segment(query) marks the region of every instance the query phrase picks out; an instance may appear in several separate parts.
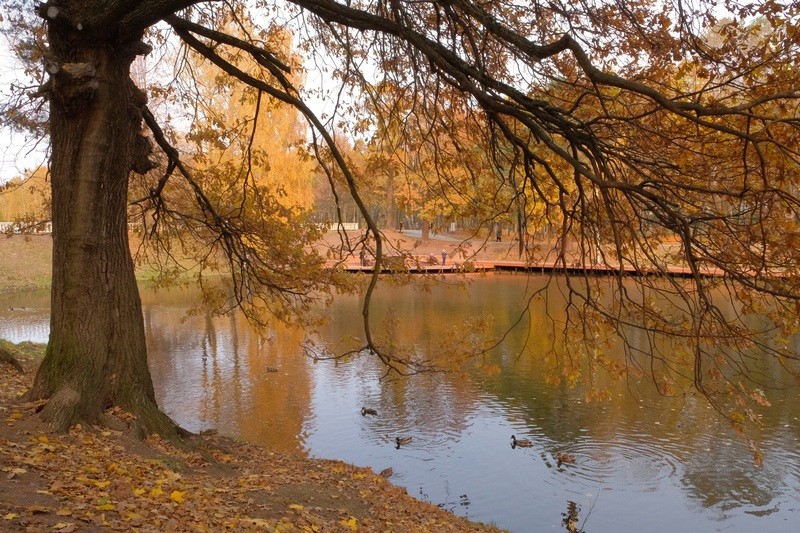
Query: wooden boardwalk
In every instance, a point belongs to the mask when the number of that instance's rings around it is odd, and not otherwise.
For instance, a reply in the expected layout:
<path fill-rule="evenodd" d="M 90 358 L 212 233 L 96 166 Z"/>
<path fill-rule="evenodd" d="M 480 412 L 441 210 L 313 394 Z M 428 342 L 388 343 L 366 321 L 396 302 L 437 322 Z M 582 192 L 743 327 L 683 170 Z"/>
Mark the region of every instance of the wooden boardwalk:
<path fill-rule="evenodd" d="M 452 263 L 441 265 L 407 264 L 403 266 L 384 266 L 381 271 L 388 274 L 400 273 L 411 274 L 451 274 L 489 272 L 518 272 L 547 274 L 562 273 L 577 275 L 585 275 L 616 276 L 620 274 L 620 268 L 606 265 L 564 266 L 553 262 L 533 264 L 519 261 L 476 261 L 467 263 Z M 677 266 L 669 266 L 660 271 L 654 268 L 648 269 L 638 269 L 632 266 L 626 266 L 621 269 L 623 274 L 629 276 L 655 276 L 664 275 L 678 277 L 692 277 L 692 273 L 689 268 Z M 343 268 L 349 272 L 373 273 L 373 266 L 363 266 L 356 264 L 346 263 Z M 718 269 L 705 269 L 701 272 L 701 276 L 720 276 L 724 273 Z"/>

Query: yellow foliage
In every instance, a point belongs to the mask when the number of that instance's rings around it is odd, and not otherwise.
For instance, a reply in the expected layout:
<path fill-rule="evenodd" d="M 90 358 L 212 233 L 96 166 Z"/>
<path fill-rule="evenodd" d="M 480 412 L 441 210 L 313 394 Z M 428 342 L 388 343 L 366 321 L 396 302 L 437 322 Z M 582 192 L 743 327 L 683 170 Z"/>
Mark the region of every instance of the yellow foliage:
<path fill-rule="evenodd" d="M 340 521 L 340 524 L 349 528 L 353 531 L 358 531 L 358 522 L 356 518 L 351 516 L 348 520 L 344 520 Z"/>
<path fill-rule="evenodd" d="M 175 490 L 171 493 L 170 498 L 171 500 L 177 503 L 183 503 L 184 499 L 185 492 L 177 491 L 179 490 Z"/>

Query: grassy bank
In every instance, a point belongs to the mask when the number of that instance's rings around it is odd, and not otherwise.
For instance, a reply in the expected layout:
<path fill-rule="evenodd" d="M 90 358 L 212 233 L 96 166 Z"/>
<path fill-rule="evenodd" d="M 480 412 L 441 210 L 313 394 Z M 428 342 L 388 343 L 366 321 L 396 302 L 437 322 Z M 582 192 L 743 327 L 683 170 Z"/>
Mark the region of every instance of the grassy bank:
<path fill-rule="evenodd" d="M 50 288 L 51 279 L 52 255 L 52 239 L 50 235 L 15 235 L 8 237 L 0 234 L 0 294 Z M 456 252 L 462 242 L 454 238 L 442 236 L 422 242 L 415 237 L 392 231 L 386 231 L 387 246 L 384 252 L 391 256 L 399 250 L 420 255 L 433 255 L 438 257 L 443 249 L 447 251 L 450 258 L 465 258 Z M 515 243 L 487 243 L 477 240 L 464 247 L 471 253 L 483 246 L 477 257 L 468 257 L 472 260 L 479 259 L 518 259 Z M 158 273 L 147 265 L 138 265 L 136 273 L 137 279 L 141 282 L 149 282 L 156 278 Z M 320 244 L 323 252 L 328 248 L 334 248 L 340 245 L 340 235 L 330 232 Z M 360 232 L 350 232 L 350 237 L 354 242 L 358 239 Z M 357 251 L 349 259 L 354 263 L 358 261 Z"/>
<path fill-rule="evenodd" d="M 52 240 L 50 235 L 15 235 L 8 237 L 0 234 L 0 293 L 28 291 L 49 288 L 51 281 L 52 255 Z"/>
<path fill-rule="evenodd" d="M 11 293 L 45 289 L 49 289 L 51 282 L 52 256 L 52 239 L 50 235 L 14 235 L 9 237 L 0 234 L 0 293 Z M 140 265 L 136 271 L 136 277 L 141 282 L 150 282 L 157 277 L 157 272 L 148 265 Z"/>

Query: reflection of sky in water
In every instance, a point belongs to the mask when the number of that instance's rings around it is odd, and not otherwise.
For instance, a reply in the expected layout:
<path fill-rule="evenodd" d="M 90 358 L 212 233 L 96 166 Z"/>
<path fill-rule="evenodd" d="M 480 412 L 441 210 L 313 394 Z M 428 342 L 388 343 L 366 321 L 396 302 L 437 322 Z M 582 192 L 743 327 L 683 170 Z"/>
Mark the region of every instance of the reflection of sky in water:
<path fill-rule="evenodd" d="M 493 523 L 516 532 L 560 530 L 570 500 L 576 502 L 587 533 L 614 531 L 786 532 L 800 527 L 800 448 L 797 395 L 794 389 L 773 399 L 774 408 L 765 412 L 763 433 L 764 468 L 754 468 L 749 447 L 698 397 L 674 403 L 612 383 L 613 402 L 585 403 L 581 386 L 571 389 L 544 385 L 540 367 L 516 359 L 516 350 L 507 347 L 496 361 L 504 370 L 498 375 L 477 373 L 470 379 L 449 375 L 427 375 L 410 379 L 380 380 L 384 370 L 373 358 L 361 357 L 344 364 L 310 361 L 301 355 L 302 334 L 276 326 L 268 341 L 259 338 L 237 317 L 183 317 L 192 296 L 145 296 L 145 315 L 152 371 L 160 405 L 181 424 L 194 431 L 213 426 L 222 432 L 283 449 L 306 450 L 311 456 L 341 459 L 378 470 L 393 467 L 392 482 L 406 487 L 409 493 L 471 518 Z M 519 301 L 522 276 L 476 283 L 473 299 L 438 291 L 418 297 L 406 292 L 391 300 L 403 320 L 395 333 L 400 343 L 415 336 L 416 346 L 429 346 L 442 323 L 455 321 L 477 309 L 512 319 L 514 303 Z M 49 321 L 46 295 L 0 296 L 0 338 L 46 342 Z M 333 308 L 331 324 L 318 337 L 327 343 L 358 332 L 357 300 L 344 299 Z M 576 455 L 576 464 L 558 466 L 553 456 L 559 451 Z M 534 441 L 533 448 L 510 448 L 510 434 Z M 413 443 L 396 450 L 394 436 L 413 436 Z M 379 410 L 378 417 L 360 415 L 363 405 Z"/>
<path fill-rule="evenodd" d="M 15 343 L 27 341 L 46 343 L 49 336 L 49 317 L 50 297 L 48 292 L 29 293 L 6 295 L 0 294 L 0 337 Z"/>

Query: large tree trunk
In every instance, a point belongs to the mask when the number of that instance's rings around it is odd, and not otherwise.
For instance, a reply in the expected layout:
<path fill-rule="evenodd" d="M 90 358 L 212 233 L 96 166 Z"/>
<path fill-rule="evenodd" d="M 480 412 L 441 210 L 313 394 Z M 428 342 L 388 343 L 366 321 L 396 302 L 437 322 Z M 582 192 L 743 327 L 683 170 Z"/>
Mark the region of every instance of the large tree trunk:
<path fill-rule="evenodd" d="M 143 431 L 174 435 L 177 427 L 158 409 L 147 364 L 143 318 L 127 234 L 127 199 L 128 177 L 132 169 L 146 170 L 146 143 L 141 136 L 141 111 L 146 99 L 130 80 L 130 66 L 138 45 L 84 44 L 50 25 L 50 51 L 60 64 L 59 71 L 52 76 L 50 87 L 50 118 L 53 234 L 53 267 L 50 336 L 45 357 L 38 371 L 30 396 L 49 400 L 41 414 L 56 430 L 65 430 L 78 421 L 96 423 L 102 419 L 103 409 L 114 404 L 136 415 Z"/>

